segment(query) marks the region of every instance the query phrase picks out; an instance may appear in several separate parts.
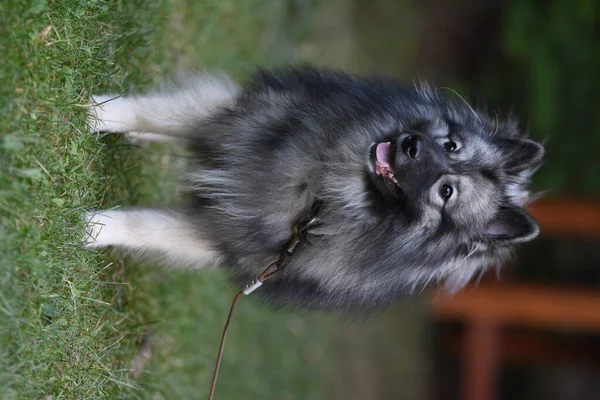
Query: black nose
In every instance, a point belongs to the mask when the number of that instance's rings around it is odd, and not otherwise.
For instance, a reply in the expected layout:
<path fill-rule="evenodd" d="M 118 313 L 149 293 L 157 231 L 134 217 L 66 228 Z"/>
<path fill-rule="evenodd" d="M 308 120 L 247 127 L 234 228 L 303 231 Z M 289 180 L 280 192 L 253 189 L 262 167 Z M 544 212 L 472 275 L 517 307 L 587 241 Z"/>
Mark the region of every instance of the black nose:
<path fill-rule="evenodd" d="M 412 159 L 417 159 L 423 148 L 423 143 L 421 139 L 416 135 L 412 135 L 407 137 L 402 141 L 401 146 L 402 151 Z"/>

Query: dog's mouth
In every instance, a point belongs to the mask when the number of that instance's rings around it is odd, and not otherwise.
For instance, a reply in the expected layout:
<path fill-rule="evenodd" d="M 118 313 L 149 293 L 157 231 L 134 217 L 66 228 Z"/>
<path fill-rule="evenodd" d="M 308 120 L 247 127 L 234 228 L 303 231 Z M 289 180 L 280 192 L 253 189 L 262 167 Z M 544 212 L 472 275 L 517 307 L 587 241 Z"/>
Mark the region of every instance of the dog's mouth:
<path fill-rule="evenodd" d="M 380 142 L 372 146 L 371 155 L 372 170 L 375 176 L 375 181 L 382 181 L 385 185 L 386 189 L 390 191 L 394 195 L 398 197 L 402 192 L 398 179 L 396 177 L 394 163 L 395 162 L 396 146 L 389 142 Z"/>

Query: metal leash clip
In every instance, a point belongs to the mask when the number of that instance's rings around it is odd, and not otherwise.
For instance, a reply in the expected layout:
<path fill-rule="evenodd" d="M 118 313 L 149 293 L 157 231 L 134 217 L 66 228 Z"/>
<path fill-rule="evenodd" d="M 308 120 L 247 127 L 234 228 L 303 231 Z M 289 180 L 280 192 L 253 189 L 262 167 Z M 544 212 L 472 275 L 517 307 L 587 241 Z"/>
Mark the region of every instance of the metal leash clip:
<path fill-rule="evenodd" d="M 248 295 L 252 293 L 262 285 L 264 281 L 272 277 L 283 265 L 292 254 L 300 243 L 303 242 L 310 244 L 305 236 L 308 230 L 316 224 L 318 218 L 314 217 L 300 227 L 298 223 L 293 226 L 293 233 L 292 237 L 280 255 L 279 259 L 271 264 L 263 271 L 259 277 L 255 279 L 242 290 L 245 295 Z"/>

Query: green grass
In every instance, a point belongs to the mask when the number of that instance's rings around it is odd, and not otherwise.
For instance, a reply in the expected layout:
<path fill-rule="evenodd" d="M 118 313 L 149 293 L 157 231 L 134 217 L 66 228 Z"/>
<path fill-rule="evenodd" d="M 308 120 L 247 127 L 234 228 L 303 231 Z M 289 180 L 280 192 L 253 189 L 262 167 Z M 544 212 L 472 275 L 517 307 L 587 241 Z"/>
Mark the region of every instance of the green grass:
<path fill-rule="evenodd" d="M 175 69 L 198 67 L 223 68 L 240 77 L 257 65 L 274 64 L 293 58 L 295 41 L 305 28 L 304 22 L 294 23 L 286 7 L 264 0 L 239 2 L 219 0 L 189 1 L 182 0 L 148 1 L 4 0 L 0 5 L 0 291 L 0 399 L 58 399 L 125 398 L 181 399 L 206 398 L 223 322 L 234 290 L 220 271 L 178 272 L 136 263 L 117 254 L 99 254 L 81 249 L 81 215 L 85 210 L 132 204 L 158 204 L 173 198 L 176 188 L 168 183 L 176 158 L 172 150 L 157 145 L 141 150 L 116 137 L 91 136 L 85 129 L 85 104 L 90 95 L 110 90 L 124 92 L 133 84 L 143 89 Z M 233 322 L 217 391 L 218 398 L 326 399 L 333 332 L 325 318 L 269 309 L 249 298 L 243 298 Z M 144 337 L 151 337 L 153 354 L 138 378 L 130 369 Z"/>

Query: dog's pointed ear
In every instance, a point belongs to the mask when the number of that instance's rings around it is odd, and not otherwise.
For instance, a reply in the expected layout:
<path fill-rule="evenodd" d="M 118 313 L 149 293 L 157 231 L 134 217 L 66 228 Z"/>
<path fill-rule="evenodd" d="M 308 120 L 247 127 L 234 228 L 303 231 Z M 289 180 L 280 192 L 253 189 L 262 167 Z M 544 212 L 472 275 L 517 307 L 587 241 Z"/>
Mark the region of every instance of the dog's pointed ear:
<path fill-rule="evenodd" d="M 505 165 L 506 172 L 519 172 L 538 165 L 544 155 L 544 147 L 540 144 L 534 141 L 527 139 L 505 138 L 500 140 L 499 147 L 507 161 Z"/>
<path fill-rule="evenodd" d="M 537 223 L 523 208 L 515 206 L 507 206 L 500 209 L 492 221 L 489 222 L 485 229 L 485 234 L 487 238 L 499 244 L 505 245 L 509 245 L 526 242 L 535 238 L 539 233 L 539 227 Z"/>

